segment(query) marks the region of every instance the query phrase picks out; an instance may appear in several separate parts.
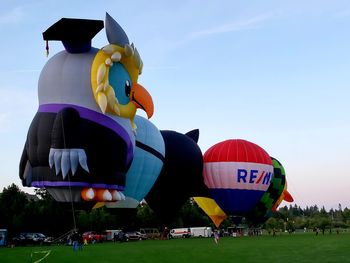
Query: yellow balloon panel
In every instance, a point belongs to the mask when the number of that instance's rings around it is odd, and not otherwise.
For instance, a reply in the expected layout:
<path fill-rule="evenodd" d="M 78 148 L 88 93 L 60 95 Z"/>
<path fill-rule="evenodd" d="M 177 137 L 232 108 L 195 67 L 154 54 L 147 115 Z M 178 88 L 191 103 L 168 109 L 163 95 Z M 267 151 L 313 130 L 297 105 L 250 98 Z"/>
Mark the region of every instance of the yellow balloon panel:
<path fill-rule="evenodd" d="M 194 197 L 194 200 L 198 205 L 211 219 L 217 228 L 218 227 L 219 227 L 223 220 L 224 220 L 228 217 L 227 216 L 225 213 L 218 205 L 213 199 L 204 197 Z"/>

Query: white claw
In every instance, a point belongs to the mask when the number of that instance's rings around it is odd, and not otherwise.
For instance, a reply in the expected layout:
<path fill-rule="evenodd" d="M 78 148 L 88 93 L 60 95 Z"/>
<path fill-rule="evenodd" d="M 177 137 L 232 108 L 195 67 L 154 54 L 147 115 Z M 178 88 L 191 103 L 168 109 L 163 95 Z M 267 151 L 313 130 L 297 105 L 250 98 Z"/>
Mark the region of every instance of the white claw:
<path fill-rule="evenodd" d="M 112 201 L 112 194 L 107 190 L 106 189 L 103 193 L 103 200 L 106 201 Z"/>
<path fill-rule="evenodd" d="M 56 151 L 52 148 L 50 148 L 49 155 L 49 167 L 52 168 L 54 164 L 54 151 Z"/>
<path fill-rule="evenodd" d="M 125 195 L 123 193 L 116 190 L 114 190 L 113 195 L 113 200 L 115 200 L 120 201 L 125 200 Z"/>
<path fill-rule="evenodd" d="M 89 172 L 88 166 L 87 163 L 87 158 L 84 150 L 82 149 L 78 149 L 79 162 L 81 166 L 85 171 Z"/>
<path fill-rule="evenodd" d="M 75 150 L 71 150 L 70 153 L 70 163 L 71 169 L 73 176 L 76 172 L 79 164 L 79 159 L 78 152 Z"/>
<path fill-rule="evenodd" d="M 54 162 L 56 174 L 57 176 L 61 170 L 61 162 L 62 152 L 60 151 L 55 151 L 54 156 Z"/>
<path fill-rule="evenodd" d="M 119 191 L 115 190 L 110 190 L 110 191 L 112 195 L 112 199 L 113 201 L 117 201 L 121 200 L 121 195 L 120 197 Z"/>
<path fill-rule="evenodd" d="M 61 162 L 61 164 L 62 176 L 64 180 L 67 175 L 70 169 L 70 157 L 69 150 L 64 150 L 62 153 Z"/>
<path fill-rule="evenodd" d="M 88 172 L 89 172 L 89 169 L 87 163 L 87 157 L 85 152 L 84 149 L 57 149 L 51 148 L 49 154 L 49 164 L 50 168 L 56 167 L 55 168 L 55 172 L 57 176 L 62 170 L 62 176 L 64 180 L 65 178 L 71 169 L 72 175 L 74 175 L 75 174 L 80 164 L 82 168 Z"/>
<path fill-rule="evenodd" d="M 116 192 L 116 200 L 121 201 L 119 200 L 123 200 L 122 197 L 121 193 L 119 192 L 120 191 Z"/>

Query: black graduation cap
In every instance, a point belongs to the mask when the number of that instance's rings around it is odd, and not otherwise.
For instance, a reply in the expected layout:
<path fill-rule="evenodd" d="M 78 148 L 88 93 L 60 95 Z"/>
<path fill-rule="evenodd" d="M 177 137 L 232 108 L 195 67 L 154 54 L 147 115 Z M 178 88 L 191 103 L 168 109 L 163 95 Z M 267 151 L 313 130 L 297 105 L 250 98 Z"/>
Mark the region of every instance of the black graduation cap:
<path fill-rule="evenodd" d="M 43 34 L 43 39 L 47 41 L 52 40 L 58 40 L 62 42 L 67 52 L 72 53 L 81 53 L 88 52 L 91 48 L 91 41 L 94 36 L 104 27 L 103 21 L 101 20 L 78 19 L 68 18 L 62 18 L 46 30 Z M 46 47 L 48 53 L 48 44 Z"/>

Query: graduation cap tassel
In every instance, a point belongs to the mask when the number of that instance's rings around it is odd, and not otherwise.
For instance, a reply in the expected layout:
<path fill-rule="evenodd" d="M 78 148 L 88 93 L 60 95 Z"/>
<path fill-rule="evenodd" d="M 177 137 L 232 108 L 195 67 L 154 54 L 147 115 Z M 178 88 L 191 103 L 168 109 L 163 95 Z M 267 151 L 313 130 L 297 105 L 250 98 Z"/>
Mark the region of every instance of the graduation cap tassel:
<path fill-rule="evenodd" d="M 49 53 L 49 49 L 48 40 L 46 40 L 46 57 L 48 57 Z"/>

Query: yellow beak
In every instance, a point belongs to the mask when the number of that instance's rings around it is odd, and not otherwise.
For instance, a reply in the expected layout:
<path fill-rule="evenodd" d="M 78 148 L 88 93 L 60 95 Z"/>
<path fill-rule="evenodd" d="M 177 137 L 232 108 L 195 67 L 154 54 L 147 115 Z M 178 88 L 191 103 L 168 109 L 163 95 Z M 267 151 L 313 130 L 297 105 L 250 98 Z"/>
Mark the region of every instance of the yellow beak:
<path fill-rule="evenodd" d="M 148 92 L 144 87 L 137 83 L 133 83 L 131 89 L 131 94 L 130 98 L 132 103 L 138 108 L 143 109 L 146 113 L 148 118 L 151 118 L 153 114 L 154 110 L 154 106 L 153 101 L 151 96 Z"/>

